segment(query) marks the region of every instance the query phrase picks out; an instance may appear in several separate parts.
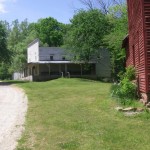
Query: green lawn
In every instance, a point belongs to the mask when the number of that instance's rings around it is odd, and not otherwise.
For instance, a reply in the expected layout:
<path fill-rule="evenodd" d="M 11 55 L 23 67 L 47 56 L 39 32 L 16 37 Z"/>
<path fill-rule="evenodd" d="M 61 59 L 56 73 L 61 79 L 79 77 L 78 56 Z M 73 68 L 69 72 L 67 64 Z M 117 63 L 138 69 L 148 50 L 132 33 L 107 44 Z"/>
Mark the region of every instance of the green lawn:
<path fill-rule="evenodd" d="M 134 117 L 126 117 L 122 114 L 114 110 L 116 103 L 115 101 L 111 99 L 109 92 L 111 84 L 87 80 L 77 79 L 59 79 L 46 82 L 39 82 L 19 83 L 16 84 L 24 89 L 25 89 L 29 99 L 27 117 L 26 115 L 25 131 L 22 138 L 19 142 L 18 150 L 28 150 L 32 149 L 37 150 L 150 150 L 150 115 L 147 113 Z"/>

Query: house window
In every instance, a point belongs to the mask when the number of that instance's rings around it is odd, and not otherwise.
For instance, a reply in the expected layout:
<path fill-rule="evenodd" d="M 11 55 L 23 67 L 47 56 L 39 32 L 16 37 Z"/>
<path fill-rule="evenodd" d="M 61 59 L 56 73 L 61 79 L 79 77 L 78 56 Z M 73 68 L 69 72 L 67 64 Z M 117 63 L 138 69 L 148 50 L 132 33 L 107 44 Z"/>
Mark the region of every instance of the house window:
<path fill-rule="evenodd" d="M 62 56 L 62 60 L 65 60 L 65 56 Z"/>
<path fill-rule="evenodd" d="M 52 62 L 53 58 L 53 55 L 50 55 L 50 59 Z"/>

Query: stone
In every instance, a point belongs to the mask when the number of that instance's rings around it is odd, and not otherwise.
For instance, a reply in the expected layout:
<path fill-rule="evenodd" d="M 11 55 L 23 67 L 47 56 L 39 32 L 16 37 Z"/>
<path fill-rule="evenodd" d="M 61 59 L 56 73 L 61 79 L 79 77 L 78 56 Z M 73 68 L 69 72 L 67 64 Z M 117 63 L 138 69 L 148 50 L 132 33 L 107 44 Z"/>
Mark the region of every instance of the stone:
<path fill-rule="evenodd" d="M 131 112 L 132 110 L 132 112 L 136 111 L 136 108 L 132 107 L 127 107 L 129 108 L 125 108 L 121 111 L 126 112 Z"/>
<path fill-rule="evenodd" d="M 150 108 L 150 103 L 149 101 L 146 105 L 146 107 Z"/>
<path fill-rule="evenodd" d="M 137 107 L 136 112 L 143 112 L 145 110 L 142 108 L 138 108 Z"/>
<path fill-rule="evenodd" d="M 120 111 L 124 110 L 123 109 L 122 107 L 116 107 L 115 110 Z"/>
<path fill-rule="evenodd" d="M 124 112 L 124 115 L 127 116 L 134 116 L 140 114 L 142 112 L 134 112 L 130 111 L 132 112 Z"/>
<path fill-rule="evenodd" d="M 102 81 L 105 82 L 110 82 L 110 79 L 108 78 L 103 78 Z"/>
<path fill-rule="evenodd" d="M 145 107 L 147 102 L 144 100 L 144 99 L 140 99 L 140 101 L 143 105 L 144 104 Z"/>

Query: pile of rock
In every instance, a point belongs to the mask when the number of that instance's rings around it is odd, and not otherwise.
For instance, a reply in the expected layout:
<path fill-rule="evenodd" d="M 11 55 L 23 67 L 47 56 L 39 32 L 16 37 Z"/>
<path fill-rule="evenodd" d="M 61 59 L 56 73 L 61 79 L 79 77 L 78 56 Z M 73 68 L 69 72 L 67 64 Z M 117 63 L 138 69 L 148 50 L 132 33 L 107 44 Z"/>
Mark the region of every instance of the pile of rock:
<path fill-rule="evenodd" d="M 150 108 L 150 103 L 149 101 L 146 105 L 147 108 Z"/>
<path fill-rule="evenodd" d="M 125 113 L 124 114 L 124 115 L 129 116 L 137 115 L 138 114 L 144 111 L 144 109 L 142 108 L 129 107 L 125 108 L 121 107 L 118 107 L 114 108 L 118 111 Z"/>

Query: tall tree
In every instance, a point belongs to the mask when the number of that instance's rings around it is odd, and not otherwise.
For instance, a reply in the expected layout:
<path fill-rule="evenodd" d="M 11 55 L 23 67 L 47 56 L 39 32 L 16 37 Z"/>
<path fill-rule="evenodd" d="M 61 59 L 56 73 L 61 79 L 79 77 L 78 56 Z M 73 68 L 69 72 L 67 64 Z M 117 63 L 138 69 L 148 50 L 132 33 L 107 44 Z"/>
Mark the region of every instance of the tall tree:
<path fill-rule="evenodd" d="M 9 61 L 10 55 L 10 53 L 7 47 L 7 32 L 5 27 L 1 21 L 0 24 L 0 62 L 6 61 L 5 62 Z"/>
<path fill-rule="evenodd" d="M 119 5 L 120 6 L 124 4 L 126 0 L 79 0 L 81 3 L 82 4 L 86 6 L 88 10 L 89 9 L 97 9 L 101 10 L 102 13 L 107 14 L 109 13 L 109 8 L 113 6 Z"/>
<path fill-rule="evenodd" d="M 20 38 L 20 26 L 19 28 L 20 25 L 18 20 L 14 20 L 11 25 L 11 31 L 9 35 L 8 40 L 9 49 L 13 49 L 15 46 L 15 45 L 19 43 L 21 39 Z"/>
<path fill-rule="evenodd" d="M 121 6 L 117 5 L 110 8 L 109 12 L 111 12 L 107 16 L 113 25 L 113 27 L 110 33 L 104 37 L 104 40 L 107 45 L 107 46 L 110 50 L 111 54 L 112 70 L 113 75 L 116 79 L 118 73 L 125 70 L 125 50 L 121 48 L 122 46 L 122 42 L 126 35 L 127 35 L 128 31 L 127 11 L 127 9 L 126 4 L 125 4 Z"/>
<path fill-rule="evenodd" d="M 12 51 L 13 55 L 11 62 L 11 66 L 9 70 L 12 72 L 17 71 L 19 71 L 23 69 L 27 61 L 26 62 L 27 52 L 27 48 L 28 44 L 34 40 L 36 37 L 37 39 L 37 32 L 33 29 L 31 28 L 29 23 L 28 22 L 26 18 L 25 20 L 20 23 L 18 20 L 13 21 L 10 33 L 8 37 L 8 46 L 11 51 Z"/>
<path fill-rule="evenodd" d="M 74 54 L 76 60 L 78 60 L 86 62 L 90 61 L 92 59 L 93 55 L 95 55 L 99 56 L 100 54 L 100 49 L 104 47 L 103 43 L 102 38 L 103 40 L 104 35 L 106 35 L 110 29 L 110 25 L 107 19 L 99 10 L 94 9 L 92 10 L 87 10 L 89 11 L 82 10 L 75 14 L 71 22 L 70 28 L 66 36 L 65 45 L 72 51 L 70 52 Z"/>
<path fill-rule="evenodd" d="M 51 17 L 48 18 L 42 19 L 41 19 L 38 21 L 36 29 L 38 30 L 38 36 L 42 42 L 42 43 L 47 44 L 49 45 L 47 46 L 59 46 L 63 44 L 63 27 L 61 23 L 60 23 L 55 19 Z"/>

